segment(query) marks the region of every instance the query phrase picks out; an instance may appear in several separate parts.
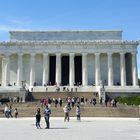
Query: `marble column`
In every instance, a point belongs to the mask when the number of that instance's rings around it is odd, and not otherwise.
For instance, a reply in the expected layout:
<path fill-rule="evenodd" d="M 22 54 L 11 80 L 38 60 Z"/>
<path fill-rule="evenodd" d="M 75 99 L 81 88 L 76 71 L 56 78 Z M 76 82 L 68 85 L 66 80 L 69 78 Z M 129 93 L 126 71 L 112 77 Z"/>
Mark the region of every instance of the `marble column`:
<path fill-rule="evenodd" d="M 113 84 L 113 71 L 112 58 L 112 53 L 108 53 L 108 86 L 112 86 Z"/>
<path fill-rule="evenodd" d="M 125 53 L 120 53 L 120 65 L 121 79 L 121 86 L 126 86 L 126 75 L 125 62 Z"/>
<path fill-rule="evenodd" d="M 98 86 L 100 85 L 100 53 L 95 53 L 95 85 Z"/>
<path fill-rule="evenodd" d="M 23 74 L 22 76 L 22 58 L 23 54 L 21 53 L 19 53 L 18 56 L 18 62 L 17 75 L 17 86 L 21 86 L 23 84 L 21 83 L 23 79 L 22 78 Z"/>
<path fill-rule="evenodd" d="M 132 76 L 133 86 L 137 86 L 138 85 L 138 81 L 137 70 L 137 63 L 136 52 L 130 54 L 132 54 Z"/>
<path fill-rule="evenodd" d="M 31 53 L 30 56 L 30 86 L 33 86 L 35 81 L 35 53 Z"/>
<path fill-rule="evenodd" d="M 61 84 L 61 54 L 60 53 L 56 53 L 56 82 L 57 86 L 60 86 Z"/>
<path fill-rule="evenodd" d="M 5 54 L 5 55 L 2 60 L 2 86 L 8 86 L 9 83 L 10 85 L 10 61 L 9 63 L 10 59 L 10 54 Z"/>
<path fill-rule="evenodd" d="M 88 82 L 87 73 L 87 53 L 83 53 L 82 56 L 82 84 L 83 86 L 87 86 Z"/>
<path fill-rule="evenodd" d="M 70 57 L 69 68 L 69 84 L 70 86 L 74 86 L 75 81 L 75 77 L 74 79 L 75 76 L 74 65 L 74 53 L 70 53 Z"/>
<path fill-rule="evenodd" d="M 48 53 L 44 53 L 43 56 L 43 75 L 42 82 L 42 86 L 47 85 L 49 82 L 49 57 Z"/>

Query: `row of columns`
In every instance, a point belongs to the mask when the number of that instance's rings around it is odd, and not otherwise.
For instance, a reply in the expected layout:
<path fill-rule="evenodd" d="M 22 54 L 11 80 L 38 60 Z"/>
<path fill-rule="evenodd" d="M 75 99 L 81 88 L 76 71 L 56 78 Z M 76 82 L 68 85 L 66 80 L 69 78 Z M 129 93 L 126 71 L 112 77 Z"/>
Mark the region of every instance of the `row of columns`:
<path fill-rule="evenodd" d="M 125 53 L 120 53 L 120 71 L 121 75 L 120 76 L 121 86 L 126 86 L 126 70 L 125 65 L 126 67 L 125 62 Z M 137 86 L 138 79 L 137 76 L 137 64 L 136 57 L 136 53 L 131 53 L 132 57 L 132 82 L 133 86 Z M 112 57 L 112 53 L 108 53 L 108 85 L 111 86 L 113 85 L 113 70 Z"/>
<path fill-rule="evenodd" d="M 3 68 L 2 75 L 2 85 L 5 86 L 7 85 L 10 80 L 10 70 L 9 68 L 10 54 L 6 54 L 2 62 L 2 70 Z M 43 56 L 43 72 L 42 85 L 48 83 L 49 79 L 49 57 L 48 53 L 44 53 Z M 82 85 L 85 86 L 88 84 L 87 67 L 87 53 L 83 53 L 82 56 Z M 120 74 L 121 80 L 121 86 L 125 86 L 126 84 L 126 78 L 125 59 L 125 53 L 120 53 L 120 68 L 121 76 Z M 72 86 L 73 86 L 75 81 L 74 77 L 75 73 L 74 68 L 74 58 L 75 54 L 74 53 L 70 53 L 69 56 L 70 56 L 69 69 L 69 85 Z M 95 85 L 98 86 L 100 85 L 100 53 L 95 53 Z M 35 81 L 35 53 L 31 53 L 30 56 L 30 86 L 34 86 L 33 85 Z M 112 53 L 108 53 L 108 86 L 113 86 L 113 68 L 112 57 Z M 61 82 L 61 55 L 62 54 L 58 53 L 56 55 L 56 83 L 59 85 Z M 131 53 L 132 55 L 132 76 L 133 86 L 137 86 L 137 68 L 136 57 L 136 53 Z M 19 54 L 18 55 L 18 59 L 17 78 L 17 86 L 19 86 L 20 85 L 22 80 L 23 80 L 22 71 L 22 58 L 23 54 L 21 53 Z"/>

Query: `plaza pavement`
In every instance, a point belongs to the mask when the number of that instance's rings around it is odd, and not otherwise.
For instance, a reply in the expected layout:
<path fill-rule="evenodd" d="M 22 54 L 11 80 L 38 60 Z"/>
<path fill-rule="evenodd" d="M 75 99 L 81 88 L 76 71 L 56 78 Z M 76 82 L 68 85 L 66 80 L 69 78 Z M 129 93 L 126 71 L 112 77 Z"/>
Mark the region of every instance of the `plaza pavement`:
<path fill-rule="evenodd" d="M 81 122 L 76 121 L 76 118 L 71 118 L 69 124 L 68 122 L 64 122 L 62 117 L 60 118 L 50 118 L 50 121 L 51 125 L 50 129 L 45 129 L 45 122 L 43 117 L 42 116 L 41 125 L 42 129 L 36 129 L 35 124 L 35 118 L 17 118 L 19 119 L 12 118 L 8 119 L 4 118 L 0 118 L 0 139 L 3 140 L 140 140 L 140 123 L 139 118 L 82 118 Z"/>

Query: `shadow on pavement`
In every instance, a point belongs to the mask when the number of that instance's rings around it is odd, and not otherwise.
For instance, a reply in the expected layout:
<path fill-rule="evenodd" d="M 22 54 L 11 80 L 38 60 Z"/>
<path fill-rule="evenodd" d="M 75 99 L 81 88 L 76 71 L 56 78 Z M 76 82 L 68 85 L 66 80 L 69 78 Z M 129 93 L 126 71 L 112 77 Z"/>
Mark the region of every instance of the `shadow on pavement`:
<path fill-rule="evenodd" d="M 48 128 L 51 129 L 70 129 L 67 127 L 50 127 L 52 128 Z"/>

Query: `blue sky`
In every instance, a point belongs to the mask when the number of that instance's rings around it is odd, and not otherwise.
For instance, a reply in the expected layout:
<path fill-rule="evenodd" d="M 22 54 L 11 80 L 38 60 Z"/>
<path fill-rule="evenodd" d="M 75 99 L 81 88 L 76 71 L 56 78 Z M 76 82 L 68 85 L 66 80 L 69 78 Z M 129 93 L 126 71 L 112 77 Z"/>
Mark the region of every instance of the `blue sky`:
<path fill-rule="evenodd" d="M 23 29 L 32 30 L 51 30 L 72 29 L 85 30 L 89 29 L 94 30 L 106 30 L 119 29 L 123 30 L 123 40 L 140 40 L 140 0 L 0 0 L 0 41 L 8 40 L 9 36 L 8 31 L 11 30 L 19 30 Z M 140 76 L 140 47 L 138 47 L 138 64 L 139 78 Z"/>

